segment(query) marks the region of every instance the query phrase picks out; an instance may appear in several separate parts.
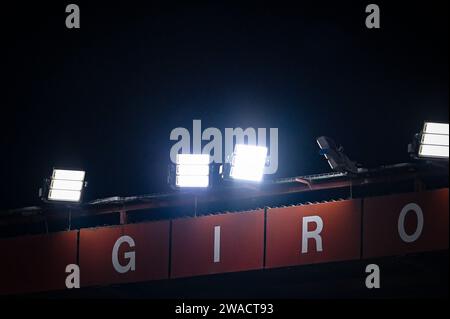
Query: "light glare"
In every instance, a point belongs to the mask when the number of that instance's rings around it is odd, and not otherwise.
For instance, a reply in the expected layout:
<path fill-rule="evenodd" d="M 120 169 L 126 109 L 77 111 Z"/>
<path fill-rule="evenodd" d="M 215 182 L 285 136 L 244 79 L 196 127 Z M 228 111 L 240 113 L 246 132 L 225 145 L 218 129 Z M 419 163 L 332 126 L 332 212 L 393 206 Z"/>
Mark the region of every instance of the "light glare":
<path fill-rule="evenodd" d="M 235 150 L 231 165 L 232 165 L 230 172 L 230 177 L 234 179 L 253 181 L 257 182 L 261 181 L 263 177 L 265 164 L 267 155 L 267 148 L 262 146 L 257 146 L 241 144 L 236 144 Z"/>

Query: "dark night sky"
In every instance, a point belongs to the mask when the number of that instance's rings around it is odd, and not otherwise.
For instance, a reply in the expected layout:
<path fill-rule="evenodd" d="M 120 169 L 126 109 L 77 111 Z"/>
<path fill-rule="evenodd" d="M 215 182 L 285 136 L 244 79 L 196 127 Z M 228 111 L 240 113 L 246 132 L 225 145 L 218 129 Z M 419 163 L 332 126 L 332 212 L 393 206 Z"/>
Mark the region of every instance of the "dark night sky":
<path fill-rule="evenodd" d="M 269 2 L 216 4 L 204 2 L 186 4 L 124 1 L 120 2 L 76 1 L 81 10 L 81 30 L 65 29 L 65 7 L 69 2 L 30 1 L 14 5 L 2 4 L 0 14 L 2 96 L 1 105 L 1 209 L 38 204 L 37 192 L 43 178 L 49 175 L 53 166 L 85 168 L 89 184 L 87 199 L 167 191 L 166 173 L 171 143 L 169 136 L 171 129 L 181 126 L 192 130 L 192 119 L 201 119 L 203 127 L 216 127 L 224 131 L 224 127 L 279 127 L 279 177 L 326 172 L 330 169 L 318 153 L 315 137 L 322 135 L 331 136 L 344 146 L 349 156 L 368 167 L 392 163 L 408 161 L 407 145 L 425 120 L 448 122 L 448 1 L 375 1 L 381 7 L 381 30 L 370 30 L 365 27 L 365 6 L 372 1 L 298 1 L 291 3 Z"/>

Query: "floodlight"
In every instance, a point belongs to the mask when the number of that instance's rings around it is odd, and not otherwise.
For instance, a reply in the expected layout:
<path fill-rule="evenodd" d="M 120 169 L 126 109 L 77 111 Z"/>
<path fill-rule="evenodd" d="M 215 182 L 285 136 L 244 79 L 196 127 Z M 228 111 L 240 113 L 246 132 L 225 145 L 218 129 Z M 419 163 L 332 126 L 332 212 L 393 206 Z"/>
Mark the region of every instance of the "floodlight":
<path fill-rule="evenodd" d="M 425 122 L 424 124 L 423 133 L 436 134 L 447 135 L 448 137 L 449 133 L 449 124 L 447 123 L 441 123 Z"/>
<path fill-rule="evenodd" d="M 338 147 L 336 143 L 329 137 L 321 136 L 316 140 L 321 150 L 321 155 L 323 155 L 328 162 L 332 170 L 339 172 L 349 172 L 354 174 L 358 173 L 358 169 L 356 163 L 350 160 L 344 152 L 344 148 L 341 146 Z"/>
<path fill-rule="evenodd" d="M 210 154 L 177 154 L 176 162 L 175 177 L 175 186 L 181 188 L 205 188 L 209 186 L 210 158 Z"/>
<path fill-rule="evenodd" d="M 449 148 L 448 146 L 428 145 L 421 145 L 419 149 L 419 151 L 418 155 L 421 157 L 427 157 L 444 158 L 448 158 L 449 156 Z"/>
<path fill-rule="evenodd" d="M 421 144 L 424 145 L 434 145 L 449 146 L 449 140 L 448 135 L 445 135 L 431 134 L 426 133 L 422 135 Z"/>
<path fill-rule="evenodd" d="M 254 182 L 258 182 L 262 180 L 264 174 L 264 170 L 267 158 L 267 147 L 242 144 L 237 144 L 233 153 L 231 161 L 231 166 L 229 175 L 232 179 L 250 181 Z"/>
<path fill-rule="evenodd" d="M 74 170 L 54 169 L 51 178 L 45 188 L 49 190 L 48 191 L 46 199 L 50 201 L 63 202 L 80 202 L 81 200 L 82 192 L 85 185 L 85 171 L 78 170 Z"/>
<path fill-rule="evenodd" d="M 449 123 L 441 123 L 425 122 L 421 133 L 416 134 L 413 143 L 409 145 L 409 151 L 413 157 L 421 159 L 425 159 L 448 160 L 449 156 Z"/>

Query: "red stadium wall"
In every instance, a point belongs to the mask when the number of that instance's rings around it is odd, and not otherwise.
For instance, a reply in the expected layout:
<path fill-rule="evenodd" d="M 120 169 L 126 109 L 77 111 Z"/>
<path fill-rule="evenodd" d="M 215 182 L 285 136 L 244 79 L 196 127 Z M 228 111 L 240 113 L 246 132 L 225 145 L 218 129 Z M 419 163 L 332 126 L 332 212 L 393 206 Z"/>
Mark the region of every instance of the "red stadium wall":
<path fill-rule="evenodd" d="M 433 250 L 448 249 L 449 237 L 449 199 L 448 188 L 435 191 L 368 198 L 364 200 L 363 229 L 363 257 L 367 258 L 394 255 Z"/>
<path fill-rule="evenodd" d="M 113 227 L 104 227 L 80 230 L 79 251 L 80 251 L 79 264 L 82 275 L 80 276 L 81 286 L 101 285 L 162 279 L 168 279 L 169 247 L 169 221 L 126 225 Z"/>
<path fill-rule="evenodd" d="M 22 293 L 43 291 L 65 289 L 65 279 L 67 275 L 65 269 L 67 265 L 76 263 L 77 251 L 77 231 L 70 231 L 45 235 L 27 236 L 0 240 L 0 250 L 1 254 L 0 265 L 0 294 L 15 293 Z"/>
<path fill-rule="evenodd" d="M 68 275 L 65 271 L 67 264 L 78 264 L 80 268 L 80 281 L 82 287 L 164 279 L 317 263 L 330 262 L 395 255 L 434 250 L 448 249 L 448 188 L 433 191 L 304 205 L 243 212 L 212 215 L 146 223 L 84 229 L 44 235 L 0 239 L 0 295 L 66 289 L 65 280 Z"/>
<path fill-rule="evenodd" d="M 264 210 L 250 212 L 213 215 L 194 218 L 174 219 L 172 229 L 172 259 L 171 278 L 181 277 L 256 269 L 262 268 L 264 251 Z M 219 235 L 215 234 L 218 227 Z"/>
<path fill-rule="evenodd" d="M 308 205 L 269 209 L 267 213 L 266 268 L 336 261 L 356 259 L 360 258 L 361 200 L 345 200 L 347 201 L 332 202 Z"/>

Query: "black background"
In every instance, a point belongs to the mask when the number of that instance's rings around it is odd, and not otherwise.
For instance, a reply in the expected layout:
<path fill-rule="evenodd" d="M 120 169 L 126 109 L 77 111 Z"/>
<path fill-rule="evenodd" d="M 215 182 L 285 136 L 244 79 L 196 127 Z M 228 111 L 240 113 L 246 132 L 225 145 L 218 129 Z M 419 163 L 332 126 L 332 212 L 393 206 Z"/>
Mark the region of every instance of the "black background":
<path fill-rule="evenodd" d="M 368 167 L 392 163 L 408 161 L 407 145 L 426 120 L 448 122 L 448 1 L 376 1 L 381 10 L 381 30 L 367 29 L 365 23 L 367 1 L 225 2 L 151 2 L 75 1 L 81 9 L 81 29 L 65 29 L 66 1 L 20 1 L 13 4 L 2 3 L 0 7 L 1 63 L 1 191 L 0 209 L 39 204 L 37 193 L 43 178 L 49 175 L 53 166 L 84 168 L 90 184 L 85 199 L 143 194 L 167 190 L 166 175 L 170 146 L 169 133 L 175 127 L 185 127 L 192 131 L 192 119 L 201 119 L 203 128 L 216 127 L 224 131 L 224 127 L 277 127 L 279 131 L 279 168 L 276 178 L 330 171 L 327 164 L 318 154 L 315 137 L 328 134 L 344 145 L 348 156 Z"/>

